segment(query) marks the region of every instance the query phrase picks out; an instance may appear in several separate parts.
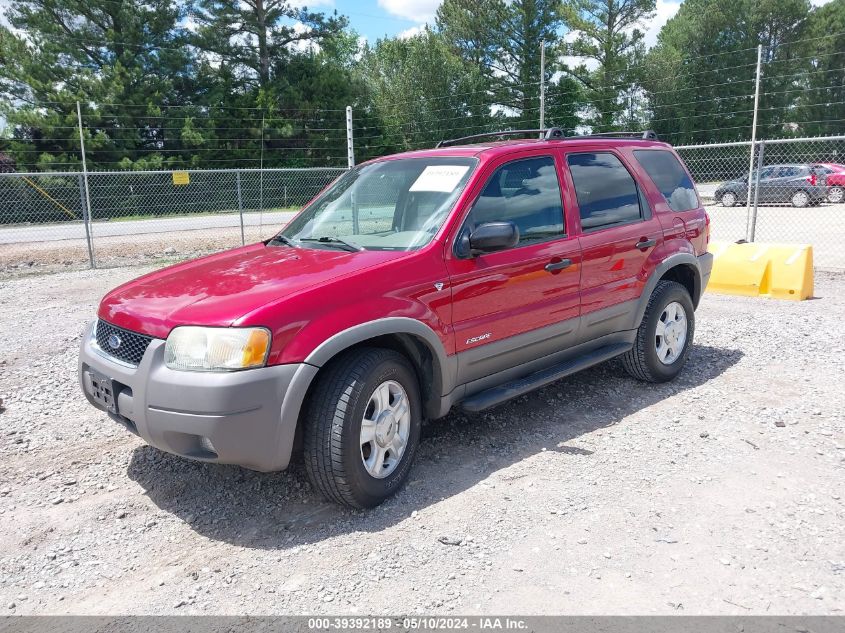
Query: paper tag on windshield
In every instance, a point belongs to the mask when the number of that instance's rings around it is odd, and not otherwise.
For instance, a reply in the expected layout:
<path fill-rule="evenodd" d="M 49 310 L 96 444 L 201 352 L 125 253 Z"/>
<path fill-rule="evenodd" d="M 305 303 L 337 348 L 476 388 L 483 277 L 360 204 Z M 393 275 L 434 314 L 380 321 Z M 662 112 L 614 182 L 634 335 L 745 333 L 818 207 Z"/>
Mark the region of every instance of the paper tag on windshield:
<path fill-rule="evenodd" d="M 436 165 L 426 167 L 408 191 L 440 192 L 449 193 L 453 191 L 470 166 L 462 165 Z"/>

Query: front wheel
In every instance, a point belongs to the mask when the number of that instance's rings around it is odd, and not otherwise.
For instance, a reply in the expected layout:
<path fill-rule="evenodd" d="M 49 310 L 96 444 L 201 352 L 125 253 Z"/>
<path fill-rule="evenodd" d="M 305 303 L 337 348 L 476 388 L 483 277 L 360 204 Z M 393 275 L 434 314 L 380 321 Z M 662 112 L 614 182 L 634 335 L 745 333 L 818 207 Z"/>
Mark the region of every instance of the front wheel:
<path fill-rule="evenodd" d="M 688 291 L 683 285 L 673 281 L 659 281 L 650 298 L 638 330 L 633 347 L 621 357 L 626 371 L 635 378 L 650 382 L 664 382 L 674 379 L 681 371 L 691 348 L 694 333 L 695 321 L 694 307 Z"/>
<path fill-rule="evenodd" d="M 375 507 L 394 494 L 405 483 L 419 441 L 421 422 L 421 403 L 416 373 L 404 356 L 392 350 L 376 348 L 358 348 L 346 352 L 327 367 L 309 398 L 306 410 L 304 435 L 306 471 L 314 487 L 328 499 L 355 508 Z"/>
<path fill-rule="evenodd" d="M 791 199 L 792 206 L 799 208 L 803 208 L 809 206 L 811 200 L 809 195 L 806 191 L 800 190 L 793 193 Z"/>
<path fill-rule="evenodd" d="M 721 197 L 721 202 L 724 207 L 734 207 L 737 203 L 737 195 L 733 192 L 724 192 Z"/>
<path fill-rule="evenodd" d="M 834 186 L 829 189 L 827 198 L 829 202 L 837 204 L 843 202 L 843 199 L 845 199 L 845 189 L 841 186 Z"/>

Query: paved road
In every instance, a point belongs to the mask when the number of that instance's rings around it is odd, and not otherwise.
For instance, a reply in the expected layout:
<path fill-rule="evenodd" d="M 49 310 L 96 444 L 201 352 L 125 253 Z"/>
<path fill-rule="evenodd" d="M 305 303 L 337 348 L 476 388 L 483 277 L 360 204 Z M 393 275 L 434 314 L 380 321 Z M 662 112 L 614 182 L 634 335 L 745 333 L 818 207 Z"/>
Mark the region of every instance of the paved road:
<path fill-rule="evenodd" d="M 177 232 L 191 230 L 239 227 L 239 213 L 196 216 L 192 217 L 158 218 L 143 220 L 121 221 L 95 221 L 92 225 L 92 232 L 95 237 Z M 0 244 L 39 242 L 58 239 L 85 239 L 85 229 L 82 222 L 70 222 L 59 224 L 15 226 L 17 227 L 0 228 Z M 281 227 L 293 217 L 293 212 L 244 213 L 244 225 L 249 227 L 275 225 Z"/>
<path fill-rule="evenodd" d="M 787 205 L 759 207 L 757 219 L 756 241 L 813 244 L 816 266 L 845 269 L 845 208 L 845 204 L 824 204 L 817 207 L 797 209 Z M 235 228 L 239 226 L 239 214 L 220 214 L 212 215 L 111 222 L 94 222 L 93 227 L 94 238 L 112 236 L 150 234 L 179 233 L 198 229 Z M 56 240 L 85 239 L 84 226 L 80 223 L 51 224 L 0 228 L 0 244 L 27 243 L 42 243 Z M 714 239 L 734 241 L 746 238 L 747 213 L 744 206 L 728 208 L 708 201 L 701 185 L 700 189 L 712 221 L 712 235 Z M 247 227 L 266 227 L 261 236 L 269 235 L 272 227 L 281 227 L 293 217 L 293 212 L 253 212 L 244 214 L 244 222 Z"/>

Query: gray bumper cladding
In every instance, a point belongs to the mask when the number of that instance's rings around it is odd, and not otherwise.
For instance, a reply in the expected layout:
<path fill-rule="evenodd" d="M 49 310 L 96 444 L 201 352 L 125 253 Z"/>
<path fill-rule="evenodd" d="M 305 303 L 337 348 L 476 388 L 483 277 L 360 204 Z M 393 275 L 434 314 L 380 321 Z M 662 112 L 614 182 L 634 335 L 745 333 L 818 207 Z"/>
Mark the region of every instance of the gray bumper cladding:
<path fill-rule="evenodd" d="M 703 293 L 709 281 L 713 265 L 714 257 L 712 253 L 708 252 L 698 256 L 698 260 L 701 273 L 701 292 Z"/>
<path fill-rule="evenodd" d="M 78 379 L 89 402 L 155 447 L 185 457 L 205 461 L 240 465 L 259 471 L 283 470 L 289 463 L 298 415 L 308 387 L 318 368 L 307 364 L 290 364 L 233 372 L 187 372 L 168 369 L 164 363 L 164 340 L 153 339 L 136 368 L 112 360 L 98 348 L 89 328 L 82 340 Z"/>

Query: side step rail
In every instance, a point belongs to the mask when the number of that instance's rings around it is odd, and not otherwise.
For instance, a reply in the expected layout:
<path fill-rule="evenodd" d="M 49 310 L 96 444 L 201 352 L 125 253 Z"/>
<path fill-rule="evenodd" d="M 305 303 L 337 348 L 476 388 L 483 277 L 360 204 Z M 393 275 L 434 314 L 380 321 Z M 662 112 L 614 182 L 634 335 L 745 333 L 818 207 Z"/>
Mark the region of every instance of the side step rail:
<path fill-rule="evenodd" d="M 601 347 L 591 352 L 539 371 L 518 379 L 480 392 L 461 401 L 458 405 L 467 412 L 477 412 L 481 411 L 545 386 L 560 379 L 599 363 L 603 362 L 624 353 L 632 347 L 630 343 L 617 343 Z"/>

